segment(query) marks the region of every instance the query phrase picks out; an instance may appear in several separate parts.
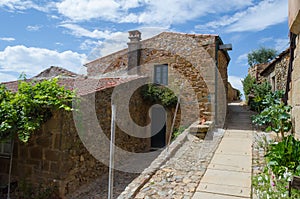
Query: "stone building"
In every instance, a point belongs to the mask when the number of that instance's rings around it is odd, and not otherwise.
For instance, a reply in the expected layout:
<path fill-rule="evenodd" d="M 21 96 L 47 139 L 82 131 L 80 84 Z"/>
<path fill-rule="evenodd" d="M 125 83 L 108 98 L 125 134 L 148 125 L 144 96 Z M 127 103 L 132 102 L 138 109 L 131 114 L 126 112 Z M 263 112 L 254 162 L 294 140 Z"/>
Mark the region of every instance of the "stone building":
<path fill-rule="evenodd" d="M 237 89 L 233 88 L 231 84 L 228 82 L 228 93 L 227 100 L 228 102 L 232 102 L 240 100 L 240 91 Z"/>
<path fill-rule="evenodd" d="M 286 90 L 286 83 L 290 58 L 290 50 L 289 48 L 287 49 L 281 53 L 272 61 L 260 72 L 260 76 L 262 81 L 268 81 L 272 87 L 272 91 L 281 90 Z"/>
<path fill-rule="evenodd" d="M 109 142 L 105 138 L 110 136 L 111 110 L 111 97 L 114 89 L 119 86 L 125 89 L 143 78 L 134 77 L 114 78 L 89 79 L 58 67 L 51 67 L 33 78 L 33 80 L 37 81 L 58 76 L 60 77 L 58 83 L 67 89 L 72 90 L 77 89 L 77 93 L 85 103 L 81 103 L 80 110 L 84 110 L 78 115 L 70 112 L 60 111 L 53 112 L 51 119 L 46 122 L 30 139 L 28 143 L 24 143 L 15 138 L 13 151 L 10 148 L 10 144 L 1 143 L 0 160 L 0 186 L 6 187 L 7 183 L 10 163 L 10 153 L 13 152 L 12 165 L 12 172 L 11 183 L 31 182 L 35 186 L 42 184 L 42 186 L 57 187 L 60 196 L 63 197 L 75 191 L 81 186 L 92 181 L 108 172 L 108 162 L 106 161 L 109 156 Z M 117 127 L 116 130 L 116 146 L 126 151 L 138 153 L 150 150 L 151 141 L 149 137 L 143 138 L 129 135 Z M 150 105 L 142 99 L 140 94 L 137 92 L 131 96 L 129 109 L 131 118 L 140 125 L 145 126 L 149 121 L 148 115 L 139 113 L 147 113 Z M 18 81 L 3 83 L 7 88 L 14 92 L 18 90 Z M 126 153 L 115 157 L 116 161 L 125 162 Z M 99 136 L 99 131 L 96 127 L 95 121 L 101 128 L 102 133 Z M 131 130 L 136 131 L 141 134 L 148 132 L 138 131 L 132 126 Z M 85 106 L 90 106 L 94 104 L 91 108 Z"/>
<path fill-rule="evenodd" d="M 288 71 L 288 77 L 287 88 L 288 94 L 287 99 L 288 97 L 288 102 L 292 107 L 292 117 L 294 132 L 299 139 L 300 137 L 300 55 L 300 1 L 296 0 L 289 0 L 289 19 L 288 17 L 290 32 L 291 32 L 290 37 L 290 45 L 291 53 L 290 63 Z"/>
<path fill-rule="evenodd" d="M 188 34 L 165 32 L 146 40 L 141 40 L 141 33 L 138 31 L 130 31 L 128 48 L 95 60 L 86 64 L 88 76 L 106 76 L 139 75 L 149 77 L 149 81 L 165 85 L 179 93 L 180 84 L 184 84 L 181 90 L 182 99 L 180 104 L 182 109 L 186 110 L 188 114 L 182 114 L 182 124 L 187 125 L 192 122 L 187 120 L 184 116 L 189 114 L 189 118 L 196 118 L 203 117 L 207 120 L 217 119 L 216 124 L 222 124 L 225 118 L 227 107 L 227 94 L 228 90 L 227 85 L 228 79 L 227 68 L 230 58 L 227 51 L 218 49 L 223 43 L 219 35 Z M 200 111 L 195 112 L 196 106 Z"/>
<path fill-rule="evenodd" d="M 40 130 L 33 135 L 27 144 L 21 143 L 16 139 L 13 151 L 12 179 L 18 181 L 28 178 L 32 183 L 55 185 L 62 197 L 73 192 L 81 186 L 90 182 L 108 172 L 109 150 L 109 141 L 111 126 L 111 103 L 116 105 L 116 146 L 115 168 L 130 172 L 140 172 L 142 168 L 151 163 L 151 158 L 145 158 L 143 154 L 151 149 L 162 148 L 168 143 L 176 107 L 162 107 L 144 99 L 141 93 L 143 85 L 153 83 L 167 87 L 180 97 L 180 106 L 175 118 L 175 127 L 186 126 L 196 121 L 204 120 L 214 120 L 217 125 L 222 126 L 225 120 L 227 109 L 228 82 L 227 68 L 230 58 L 227 52 L 218 48 L 224 43 L 218 35 L 185 34 L 165 32 L 146 40 L 141 40 L 141 32 L 130 30 L 128 48 L 95 60 L 86 64 L 87 70 L 87 76 L 81 76 L 54 66 L 34 77 L 37 81 L 60 75 L 59 84 L 68 89 L 75 90 L 81 97 L 78 112 L 68 113 L 61 111 L 53 112 L 52 118 L 44 124 Z M 9 164 L 9 153 L 3 154 L 0 160 L 0 173 L 3 179 L 7 179 Z M 18 88 L 18 81 L 3 83 L 11 90 L 15 92 Z M 153 152 L 153 158 L 158 154 Z"/>
<path fill-rule="evenodd" d="M 248 68 L 248 74 L 252 77 L 256 79 L 256 82 L 261 83 L 263 80 L 264 82 L 264 77 L 262 77 L 261 72 L 264 71 L 265 68 L 268 67 L 269 63 L 260 63 L 262 64 L 257 64 L 253 66 Z"/>

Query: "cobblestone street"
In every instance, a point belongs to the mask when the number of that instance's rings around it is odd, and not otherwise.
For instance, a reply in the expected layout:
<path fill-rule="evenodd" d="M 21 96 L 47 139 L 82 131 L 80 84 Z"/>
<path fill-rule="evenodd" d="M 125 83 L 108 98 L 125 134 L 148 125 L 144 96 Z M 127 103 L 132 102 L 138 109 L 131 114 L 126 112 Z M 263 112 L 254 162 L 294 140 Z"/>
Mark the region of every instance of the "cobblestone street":
<path fill-rule="evenodd" d="M 185 198 L 187 199 L 192 197 L 200 181 L 217 146 L 221 139 L 223 132 L 221 131 L 217 133 L 215 131 L 213 134 L 213 139 L 209 139 L 201 140 L 196 137 L 192 135 L 188 135 L 188 140 L 166 164 L 159 170 L 156 173 L 146 185 L 144 186 L 136 197 L 136 198 L 140 199 L 145 198 Z"/>

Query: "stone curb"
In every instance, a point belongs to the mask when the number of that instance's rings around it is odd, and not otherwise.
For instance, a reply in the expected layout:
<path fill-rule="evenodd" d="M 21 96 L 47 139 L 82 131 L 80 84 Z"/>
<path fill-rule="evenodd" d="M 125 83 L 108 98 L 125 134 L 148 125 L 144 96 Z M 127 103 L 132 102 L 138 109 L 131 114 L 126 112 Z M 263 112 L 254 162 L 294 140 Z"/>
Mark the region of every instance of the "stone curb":
<path fill-rule="evenodd" d="M 187 135 L 189 134 L 189 130 L 191 126 L 193 126 L 199 122 L 197 121 L 196 121 L 186 129 L 177 137 L 175 141 L 170 144 L 169 148 L 165 148 L 157 158 L 152 162 L 150 166 L 143 171 L 137 178 L 133 180 L 119 196 L 118 199 L 133 199 L 138 193 L 143 186 L 147 183 L 160 167 L 164 164 L 172 157 L 173 157 L 178 150 L 182 145 L 183 143 L 187 141 Z"/>

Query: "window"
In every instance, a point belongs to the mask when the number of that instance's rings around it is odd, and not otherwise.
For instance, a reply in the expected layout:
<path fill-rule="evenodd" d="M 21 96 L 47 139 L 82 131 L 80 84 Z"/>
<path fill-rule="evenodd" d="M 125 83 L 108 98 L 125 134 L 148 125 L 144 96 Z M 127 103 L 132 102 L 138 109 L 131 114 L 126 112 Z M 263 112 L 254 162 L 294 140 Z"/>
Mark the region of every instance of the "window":
<path fill-rule="evenodd" d="M 271 79 L 272 92 L 275 92 L 276 90 L 276 79 L 274 75 Z"/>
<path fill-rule="evenodd" d="M 165 85 L 169 84 L 168 83 L 168 65 L 166 64 L 162 65 L 156 65 L 154 68 L 154 83 Z"/>
<path fill-rule="evenodd" d="M 12 141 L 11 140 L 7 140 L 9 141 L 0 142 L 0 156 L 10 156 L 11 152 L 12 152 L 11 148 L 12 144 Z"/>

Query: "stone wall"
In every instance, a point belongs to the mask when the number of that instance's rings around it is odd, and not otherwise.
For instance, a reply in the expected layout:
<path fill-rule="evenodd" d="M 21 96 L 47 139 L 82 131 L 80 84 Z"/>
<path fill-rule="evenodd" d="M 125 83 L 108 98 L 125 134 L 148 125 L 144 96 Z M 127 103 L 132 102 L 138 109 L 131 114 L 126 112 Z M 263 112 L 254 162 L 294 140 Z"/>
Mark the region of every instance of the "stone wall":
<path fill-rule="evenodd" d="M 217 112 L 219 122 L 222 123 L 225 119 L 227 107 L 227 83 L 228 79 L 227 68 L 230 59 L 225 51 L 218 50 L 218 69 L 219 73 L 217 82 L 215 78 L 216 58 L 216 45 L 221 39 L 215 35 L 198 35 L 192 34 L 170 33 L 165 32 L 146 40 L 141 41 L 141 56 L 139 69 L 142 75 L 150 76 L 150 81 L 153 79 L 154 65 L 159 64 L 168 64 L 169 70 L 169 84 L 179 93 L 179 85 L 186 80 L 189 82 L 185 84 L 183 96 L 187 97 L 182 99 L 182 104 L 187 105 L 180 110 L 187 110 L 188 113 L 182 112 L 182 122 L 185 126 L 193 122 L 184 116 L 195 119 L 205 117 L 208 121 L 214 118 L 214 112 Z M 95 76 L 102 72 L 103 76 L 116 75 L 120 75 L 119 71 L 123 71 L 123 76 L 126 72 L 127 64 L 126 60 L 127 54 L 126 49 L 102 58 L 100 58 L 90 63 L 86 64 L 88 71 L 88 75 Z M 217 91 L 217 98 L 215 101 L 215 91 Z M 199 110 L 195 111 L 196 106 Z M 108 67 L 105 69 L 102 67 Z"/>
<path fill-rule="evenodd" d="M 255 78 L 258 83 L 262 83 L 264 80 L 264 78 L 261 73 L 264 69 L 268 67 L 269 63 L 265 63 L 261 64 L 258 64 L 248 68 L 248 73 L 251 77 Z"/>
<path fill-rule="evenodd" d="M 299 34 L 296 39 L 296 48 L 294 52 L 294 56 L 293 67 L 291 88 L 289 96 L 289 101 L 292 107 L 292 118 L 294 131 L 297 137 L 300 138 L 300 43 Z"/>
<path fill-rule="evenodd" d="M 272 89 L 273 91 L 278 90 L 284 90 L 285 92 L 287 79 L 288 69 L 290 58 L 289 49 L 288 49 L 283 52 L 273 61 L 268 65 L 266 69 L 261 72 L 262 80 L 263 81 L 268 81 L 272 87 Z"/>
<path fill-rule="evenodd" d="M 12 181 L 20 181 L 25 180 L 32 183 L 37 186 L 41 184 L 46 186 L 57 187 L 60 195 L 63 196 L 73 192 L 81 186 L 92 181 L 108 172 L 108 167 L 98 160 L 104 157 L 107 161 L 109 157 L 109 147 L 105 147 L 104 138 L 110 138 L 111 110 L 111 96 L 114 88 L 108 88 L 86 96 L 82 97 L 81 101 L 84 102 L 81 106 L 85 111 L 74 117 L 72 113 L 59 111 L 54 113 L 51 119 L 42 125 L 41 129 L 34 134 L 26 144 L 22 143 L 16 139 L 13 156 Z M 142 152 L 149 151 L 150 145 L 150 138 L 140 138 L 128 135 L 121 130 L 117 125 L 116 130 L 116 146 L 131 152 Z M 135 92 L 130 99 L 130 117 L 140 125 L 147 125 L 149 122 L 149 116 L 148 112 L 151 104 L 144 101 L 139 92 Z M 8 175 L 9 159 L 0 158 L 0 174 Z M 126 158 L 117 156 L 115 160 L 120 162 Z M 103 132 L 103 136 L 99 141 L 100 127 Z M 90 143 L 95 148 L 90 148 Z M 85 105 L 90 107 L 85 109 Z M 149 132 L 141 132 L 146 134 Z M 134 127 L 131 128 L 134 132 Z M 97 156 L 98 153 L 102 156 Z"/>
<path fill-rule="evenodd" d="M 231 86 L 231 85 L 228 81 L 228 97 L 227 95 L 228 102 L 233 102 L 239 100 L 240 100 L 239 97 L 239 91 Z"/>

